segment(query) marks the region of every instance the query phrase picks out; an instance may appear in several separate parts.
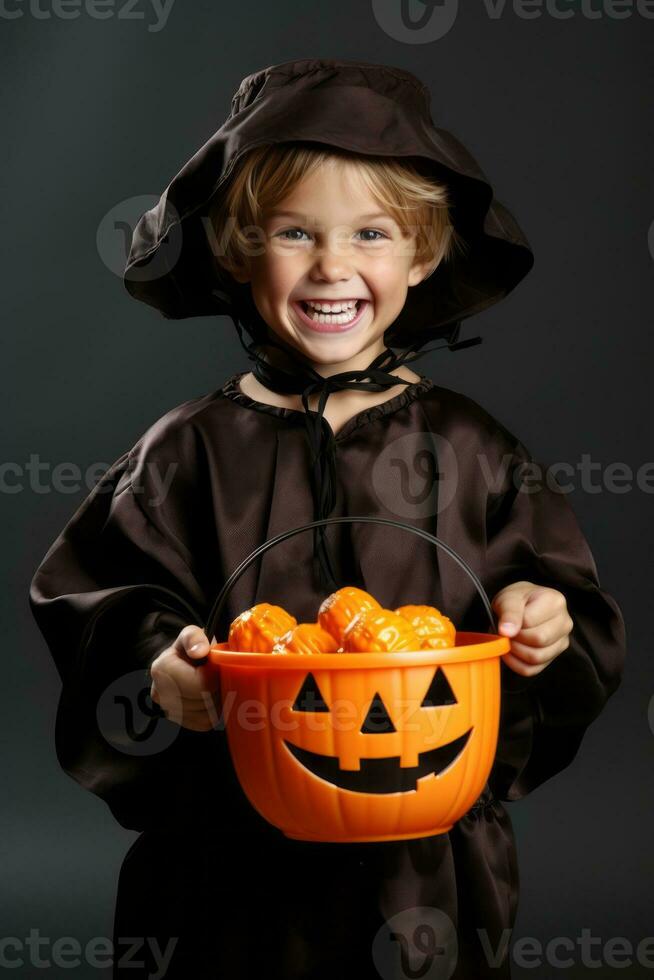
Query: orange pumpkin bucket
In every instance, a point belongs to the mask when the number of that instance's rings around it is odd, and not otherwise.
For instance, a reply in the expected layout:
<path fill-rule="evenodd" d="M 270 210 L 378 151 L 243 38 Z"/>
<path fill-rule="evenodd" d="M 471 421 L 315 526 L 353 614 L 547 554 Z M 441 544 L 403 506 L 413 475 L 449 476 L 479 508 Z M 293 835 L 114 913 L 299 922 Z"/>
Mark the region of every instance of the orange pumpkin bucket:
<path fill-rule="evenodd" d="M 387 652 L 267 653 L 229 650 L 227 642 L 211 644 L 210 661 L 219 667 L 223 716 L 231 757 L 243 791 L 261 816 L 291 838 L 329 842 L 385 841 L 446 833 L 472 806 L 483 790 L 493 763 L 498 737 L 500 706 L 500 657 L 510 650 L 510 639 L 495 634 L 457 632 L 454 647 Z M 241 563 L 222 588 L 210 615 L 206 631 L 211 637 L 229 589 L 251 563 L 267 549 L 297 533 L 326 524 L 356 521 L 380 523 L 407 529 L 444 549 L 468 572 L 480 594 L 494 631 L 496 627 L 490 602 L 477 576 L 449 546 L 424 530 L 400 522 L 370 517 L 327 518 L 287 531 L 265 542 Z"/>

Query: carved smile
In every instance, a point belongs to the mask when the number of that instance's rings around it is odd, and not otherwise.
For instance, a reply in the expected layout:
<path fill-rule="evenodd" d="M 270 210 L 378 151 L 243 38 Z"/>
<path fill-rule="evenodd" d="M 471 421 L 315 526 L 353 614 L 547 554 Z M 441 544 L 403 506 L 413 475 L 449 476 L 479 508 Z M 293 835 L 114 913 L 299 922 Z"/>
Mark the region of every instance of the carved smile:
<path fill-rule="evenodd" d="M 438 775 L 451 764 L 462 753 L 472 732 L 472 727 L 459 738 L 418 755 L 418 766 L 401 767 L 399 756 L 380 758 L 361 758 L 359 771 L 340 769 L 338 757 L 319 754 L 299 747 L 285 740 L 285 744 L 297 760 L 307 769 L 322 779 L 340 788 L 368 794 L 379 794 L 416 791 L 418 779 L 431 774 Z"/>

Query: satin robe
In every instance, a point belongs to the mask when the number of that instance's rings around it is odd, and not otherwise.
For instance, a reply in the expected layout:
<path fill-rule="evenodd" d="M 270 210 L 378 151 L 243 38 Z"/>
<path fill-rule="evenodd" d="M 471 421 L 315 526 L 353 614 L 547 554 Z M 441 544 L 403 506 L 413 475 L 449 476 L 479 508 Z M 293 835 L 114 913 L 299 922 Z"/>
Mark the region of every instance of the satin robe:
<path fill-rule="evenodd" d="M 339 977 L 426 976 L 500 980 L 510 976 L 509 938 L 520 892 L 515 838 L 505 803 L 520 799 L 573 762 L 587 728 L 620 682 L 625 652 L 624 622 L 616 601 L 601 588 L 593 558 L 565 494 L 545 485 L 537 493 L 522 492 L 516 473 L 532 459 L 524 445 L 475 401 L 422 377 L 398 395 L 353 417 L 337 433 L 338 502 L 332 514 L 388 517 L 424 528 L 450 545 L 479 576 L 490 599 L 512 581 L 526 580 L 563 591 L 574 623 L 569 647 L 539 674 L 526 679 L 503 664 L 500 729 L 494 766 L 479 801 L 445 834 L 413 840 L 358 844 L 316 843 L 288 839 L 250 807 L 233 770 L 224 731 L 196 732 L 176 727 L 155 752 L 125 753 L 105 735 L 98 703 L 122 677 L 146 668 L 189 621 L 203 626 L 217 593 L 233 569 L 265 539 L 313 520 L 308 449 L 301 412 L 259 403 L 240 391 L 236 373 L 218 390 L 172 409 L 113 463 L 55 541 L 33 576 L 30 604 L 63 680 L 55 734 L 59 761 L 68 774 L 106 802 L 121 825 L 141 832 L 123 861 L 116 904 L 114 977 L 145 977 L 157 967 L 148 943 L 127 962 L 126 937 L 156 937 L 162 950 L 174 948 L 165 978 Z M 372 593 L 386 609 L 413 602 L 437 605 L 461 629 L 489 631 L 488 617 L 469 577 L 444 551 L 408 532 L 382 525 L 354 524 L 331 526 L 344 584 L 356 584 Z M 230 592 L 216 635 L 225 637 L 230 621 L 246 608 L 262 600 L 284 606 L 300 621 L 313 621 L 322 598 L 310 573 L 311 530 L 280 543 L 251 565 Z M 380 952 L 386 922 L 405 938 Z M 445 957 L 430 973 L 427 955 Z"/>

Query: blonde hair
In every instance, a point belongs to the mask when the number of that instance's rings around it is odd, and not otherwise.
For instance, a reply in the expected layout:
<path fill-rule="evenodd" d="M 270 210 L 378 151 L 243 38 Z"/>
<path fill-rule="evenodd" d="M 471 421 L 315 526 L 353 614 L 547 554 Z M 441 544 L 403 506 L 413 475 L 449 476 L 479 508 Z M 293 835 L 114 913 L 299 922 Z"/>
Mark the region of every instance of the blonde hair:
<path fill-rule="evenodd" d="M 403 158 L 366 156 L 338 148 L 320 148 L 293 142 L 255 147 L 241 161 L 222 198 L 210 205 L 208 235 L 225 239 L 218 250 L 210 243 L 217 265 L 231 274 L 248 267 L 252 241 L 247 232 L 248 227 L 260 228 L 264 213 L 282 201 L 298 183 L 331 160 L 354 163 L 361 178 L 375 200 L 396 221 L 405 237 L 415 235 L 414 262 L 428 262 L 432 267 L 426 278 L 433 273 L 440 263 L 450 261 L 456 249 L 465 250 L 465 242 L 452 225 L 449 210 L 451 203 L 446 185 L 421 172 L 416 165 Z M 226 235 L 223 229 L 233 226 Z"/>

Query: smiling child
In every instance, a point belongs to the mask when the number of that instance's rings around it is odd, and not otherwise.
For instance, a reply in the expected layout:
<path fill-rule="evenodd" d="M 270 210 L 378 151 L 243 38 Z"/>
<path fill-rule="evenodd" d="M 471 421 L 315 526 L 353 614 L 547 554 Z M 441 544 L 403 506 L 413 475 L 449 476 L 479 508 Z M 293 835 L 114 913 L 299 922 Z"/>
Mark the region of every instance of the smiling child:
<path fill-rule="evenodd" d="M 516 918 L 519 879 L 513 829 L 504 802 L 518 800 L 573 762 L 585 732 L 620 683 L 625 649 L 624 623 L 617 603 L 600 585 L 594 560 L 567 499 L 546 483 L 525 493 L 521 475 L 533 459 L 519 439 L 475 401 L 407 367 L 433 339 L 456 351 L 461 321 L 503 299 L 528 273 L 534 259 L 525 237 L 467 150 L 430 118 L 428 90 L 415 76 L 399 68 L 333 59 L 308 59 L 267 67 L 242 80 L 226 121 L 182 169 L 135 229 L 124 281 L 130 293 L 172 318 L 229 315 L 253 364 L 208 393 L 171 409 L 114 462 L 50 548 L 34 577 L 29 600 L 63 678 L 56 740 L 60 763 L 75 780 L 104 799 L 122 825 L 142 832 L 124 859 L 118 890 L 115 935 L 156 937 L 161 948 L 174 947 L 166 977 L 372 978 L 425 967 L 418 936 L 426 921 L 450 966 L 438 976 L 472 979 L 510 977 L 506 940 Z M 319 843 L 287 839 L 251 808 L 236 778 L 216 710 L 220 703 L 218 679 L 205 662 L 210 639 L 203 630 L 216 595 L 236 566 L 268 538 L 323 516 L 387 517 L 427 530 L 448 544 L 477 572 L 512 649 L 501 661 L 502 697 L 499 738 L 492 772 L 480 799 L 445 835 L 358 844 Z M 259 601 L 281 605 L 302 621 L 313 621 L 328 590 L 348 583 L 364 588 L 388 609 L 411 603 L 435 604 L 462 630 L 488 629 L 471 580 L 448 555 L 397 527 L 352 522 L 286 540 L 248 569 L 231 590 L 216 635 L 222 639 L 232 619 Z M 167 718 L 168 739 L 131 747 L 108 737 L 99 706 L 106 691 L 135 674 Z M 117 965 L 114 976 L 146 976 L 155 966 Z M 175 472 L 164 498 L 157 497 L 155 474 Z"/>

